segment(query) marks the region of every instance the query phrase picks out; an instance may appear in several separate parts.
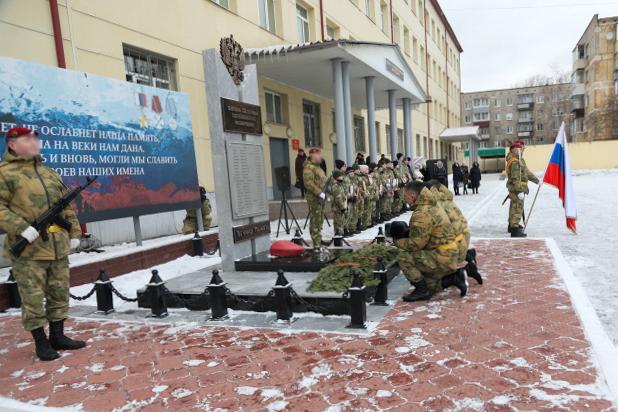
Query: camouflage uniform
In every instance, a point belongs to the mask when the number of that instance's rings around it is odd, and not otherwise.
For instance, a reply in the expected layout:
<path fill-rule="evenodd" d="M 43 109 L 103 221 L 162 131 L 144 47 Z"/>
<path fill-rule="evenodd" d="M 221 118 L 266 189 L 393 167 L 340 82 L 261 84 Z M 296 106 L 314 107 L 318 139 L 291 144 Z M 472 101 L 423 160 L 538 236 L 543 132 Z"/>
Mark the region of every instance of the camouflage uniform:
<path fill-rule="evenodd" d="M 197 230 L 197 215 L 195 209 L 187 209 L 185 219 L 183 220 L 183 224 L 182 233 L 185 234 L 195 233 Z M 204 230 L 208 230 L 212 222 L 210 201 L 207 198 L 202 201 L 201 212 L 202 210 L 202 218 Z"/>
<path fill-rule="evenodd" d="M 523 217 L 524 205 L 524 201 L 518 198 L 519 193 L 529 194 L 528 184 L 528 180 L 538 184 L 539 180 L 527 167 L 524 158 L 513 153 L 509 153 L 506 158 L 506 169 L 507 181 L 506 185 L 509 193 L 510 204 L 509 213 L 509 228 L 514 228 L 518 226 Z"/>
<path fill-rule="evenodd" d="M 347 199 L 346 187 L 343 181 L 333 178 L 330 192 L 331 198 L 331 208 L 333 216 L 333 223 L 335 235 L 341 236 L 344 234 L 345 224 L 345 218 L 346 210 L 348 206 Z"/>
<path fill-rule="evenodd" d="M 401 172 L 400 166 L 398 165 L 392 169 L 394 177 L 396 181 L 395 191 L 393 201 L 392 211 L 396 214 L 400 212 L 403 206 L 403 192 L 401 189 L 403 185 L 403 178 Z"/>
<path fill-rule="evenodd" d="M 358 187 L 358 183 L 357 176 L 354 174 L 348 176 L 348 210 L 346 220 L 346 228 L 348 232 L 355 232 L 357 228 L 356 223 L 358 218 L 357 211 Z"/>
<path fill-rule="evenodd" d="M 365 211 L 367 188 L 366 177 L 361 172 L 357 170 L 356 175 L 356 180 L 358 188 L 358 192 L 356 204 L 356 220 L 354 224 L 356 230 L 359 222 L 363 227 L 363 218 Z"/>
<path fill-rule="evenodd" d="M 367 186 L 367 193 L 365 201 L 365 208 L 363 216 L 363 225 L 366 227 L 370 227 L 372 224 L 372 218 L 374 214 L 375 208 L 375 204 L 377 193 L 376 183 L 372 173 L 367 175 L 363 175 Z"/>
<path fill-rule="evenodd" d="M 382 215 L 392 215 L 392 209 L 394 193 L 394 175 L 392 169 L 386 168 L 382 172 L 382 183 L 383 181 L 384 194 L 381 200 L 381 204 L 380 206 Z"/>
<path fill-rule="evenodd" d="M 81 238 L 80 226 L 74 211 L 70 208 L 65 209 L 61 216 L 71 224 L 70 233 L 53 224 L 49 229 L 49 239 L 46 241 L 39 237 L 26 247 L 19 257 L 12 256 L 9 251 L 9 247 L 34 220 L 60 199 L 67 189 L 60 177 L 54 170 L 43 165 L 41 156 L 31 157 L 17 156 L 7 151 L 0 165 L 0 228 L 8 234 L 4 242 L 4 255 L 11 259 L 13 273 L 17 282 L 22 302 L 22 324 L 26 330 L 31 331 L 42 327 L 48 322 L 62 321 L 68 317 L 69 297 L 69 274 L 68 255 L 70 251 L 70 238 Z"/>
<path fill-rule="evenodd" d="M 439 204 L 445 211 L 451 223 L 455 235 L 455 239 L 458 245 L 459 254 L 458 258 L 461 263 L 465 260 L 468 249 L 470 239 L 470 235 L 467 221 L 460 209 L 453 200 L 453 193 L 448 190 L 448 188 L 442 185 L 439 190 L 434 188 L 430 189 L 437 199 Z"/>
<path fill-rule="evenodd" d="M 320 196 L 323 191 L 326 181 L 326 177 L 324 172 L 319 165 L 312 162 L 309 159 L 304 162 L 303 169 L 303 181 L 307 191 L 306 198 L 309 210 L 310 228 L 310 234 L 314 247 L 319 247 L 321 244 L 321 232 L 324 219 L 324 203 Z"/>
<path fill-rule="evenodd" d="M 424 279 L 429 289 L 435 293 L 442 289 L 441 279 L 455 271 L 458 263 L 458 247 L 455 241 L 455 235 L 447 214 L 437 203 L 436 198 L 428 188 L 423 188 L 414 205 L 415 210 L 409 222 L 410 229 L 409 238 L 396 240 L 396 246 L 404 250 L 399 259 L 399 265 L 406 278 L 412 283 L 418 283 Z"/>

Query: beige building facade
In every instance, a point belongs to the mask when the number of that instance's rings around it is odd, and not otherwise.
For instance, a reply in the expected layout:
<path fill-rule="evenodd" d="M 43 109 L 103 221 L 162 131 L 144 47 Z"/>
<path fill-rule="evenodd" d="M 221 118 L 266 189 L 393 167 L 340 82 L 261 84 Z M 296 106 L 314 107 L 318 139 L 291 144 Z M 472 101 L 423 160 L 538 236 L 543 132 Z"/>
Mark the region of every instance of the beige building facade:
<path fill-rule="evenodd" d="M 339 39 L 380 43 L 395 43 L 430 102 L 412 106 L 412 156 L 462 158 L 463 152 L 459 146 L 440 142 L 438 136 L 445 128 L 458 126 L 461 120 L 460 93 L 460 55 L 462 48 L 436 0 L 297 0 L 130 0 L 3 0 L 0 4 L 0 55 L 55 66 L 60 65 L 55 40 L 60 32 L 66 68 L 188 93 L 191 109 L 199 181 L 210 191 L 214 190 L 202 50 L 219 47 L 219 39 L 231 35 L 247 49 Z M 292 140 L 298 140 L 301 148 L 315 142 L 321 147 L 330 172 L 335 158 L 332 135 L 335 131 L 333 100 L 281 82 L 276 79 L 259 76 L 258 82 L 265 133 L 263 139 L 268 187 L 272 187 L 273 178 L 270 165 L 290 164 L 293 182 L 295 155 Z M 366 110 L 352 102 L 355 150 L 369 153 Z M 389 155 L 389 110 L 378 110 L 375 117 L 377 152 Z M 399 109 L 396 132 L 403 133 L 404 117 Z M 59 24 L 54 30 L 52 17 L 54 8 L 58 10 Z"/>
<path fill-rule="evenodd" d="M 574 87 L 572 95 L 573 132 L 575 141 L 588 142 L 592 141 L 614 139 L 618 138 L 618 76 L 617 44 L 616 39 L 618 32 L 618 17 L 600 18 L 595 14 L 582 36 L 573 50 L 573 79 Z"/>

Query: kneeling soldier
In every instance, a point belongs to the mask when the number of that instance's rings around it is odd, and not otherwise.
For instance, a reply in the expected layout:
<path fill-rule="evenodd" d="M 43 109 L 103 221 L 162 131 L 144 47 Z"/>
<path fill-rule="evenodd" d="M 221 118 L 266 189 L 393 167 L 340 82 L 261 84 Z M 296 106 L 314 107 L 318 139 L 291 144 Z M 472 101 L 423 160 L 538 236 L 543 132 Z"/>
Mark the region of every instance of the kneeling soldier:
<path fill-rule="evenodd" d="M 212 221 L 210 200 L 207 197 L 206 190 L 204 187 L 200 186 L 199 188 L 200 192 L 201 205 L 202 221 L 204 230 L 209 230 Z M 186 216 L 183 221 L 182 234 L 190 234 L 195 233 L 198 229 L 197 214 L 195 209 L 186 209 Z"/>
<path fill-rule="evenodd" d="M 395 245 L 404 251 L 399 259 L 399 267 L 415 289 L 413 292 L 403 297 L 403 301 L 412 302 L 422 300 L 428 300 L 437 292 L 449 286 L 455 286 L 459 288 L 463 297 L 467 290 L 465 275 L 459 271 L 455 272 L 458 264 L 458 246 L 455 240 L 455 235 L 447 214 L 437 203 L 435 196 L 426 188 L 422 182 L 412 182 L 407 184 L 403 190 L 404 201 L 414 210 L 410 219 L 409 228 L 409 237 L 395 240 Z"/>
<path fill-rule="evenodd" d="M 36 345 L 36 354 L 42 360 L 52 360 L 60 357 L 56 350 L 67 349 L 78 349 L 85 346 L 85 342 L 73 340 L 64 335 L 64 320 L 68 317 L 69 299 L 69 267 L 68 256 L 70 249 L 78 247 L 81 232 L 78 220 L 72 209 L 66 208 L 62 217 L 71 224 L 70 233 L 56 225 L 50 226 L 48 240 L 44 240 L 39 233 L 30 223 L 59 200 L 67 189 L 60 177 L 54 170 L 42 164 L 38 134 L 30 129 L 16 127 L 7 132 L 7 150 L 0 165 L 0 228 L 8 233 L 4 243 L 4 254 L 11 259 L 13 273 L 17 282 L 22 302 L 22 323 L 25 329 L 31 332 Z M 30 243 L 18 258 L 10 254 L 9 247 L 20 235 Z M 49 341 L 45 333 L 44 326 L 49 321 Z"/>

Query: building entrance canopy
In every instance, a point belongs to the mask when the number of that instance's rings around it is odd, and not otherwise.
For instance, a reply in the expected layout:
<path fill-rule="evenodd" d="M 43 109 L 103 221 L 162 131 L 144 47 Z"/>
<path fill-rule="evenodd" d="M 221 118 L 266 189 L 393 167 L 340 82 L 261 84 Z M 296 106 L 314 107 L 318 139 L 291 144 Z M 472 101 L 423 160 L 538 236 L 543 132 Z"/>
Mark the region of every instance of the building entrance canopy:
<path fill-rule="evenodd" d="M 479 142 L 482 140 L 479 134 L 480 126 L 469 126 L 471 127 L 449 128 L 445 129 L 439 136 L 440 140 L 447 143 L 464 142 L 468 143 L 468 151 L 470 162 L 471 163 L 478 161 Z"/>
<path fill-rule="evenodd" d="M 372 159 L 377 159 L 377 145 L 375 131 L 375 110 L 388 108 L 390 112 L 391 155 L 397 154 L 397 108 L 403 108 L 404 120 L 405 152 L 412 157 L 412 128 L 411 113 L 412 105 L 424 103 L 428 100 L 423 90 L 397 45 L 380 43 L 344 40 L 331 40 L 320 42 L 272 46 L 264 48 L 245 49 L 246 64 L 256 64 L 259 75 L 322 97 L 334 100 L 337 143 L 337 157 L 351 164 L 354 160 L 353 134 L 351 108 L 353 102 L 354 108 L 367 109 L 367 117 L 370 152 Z"/>

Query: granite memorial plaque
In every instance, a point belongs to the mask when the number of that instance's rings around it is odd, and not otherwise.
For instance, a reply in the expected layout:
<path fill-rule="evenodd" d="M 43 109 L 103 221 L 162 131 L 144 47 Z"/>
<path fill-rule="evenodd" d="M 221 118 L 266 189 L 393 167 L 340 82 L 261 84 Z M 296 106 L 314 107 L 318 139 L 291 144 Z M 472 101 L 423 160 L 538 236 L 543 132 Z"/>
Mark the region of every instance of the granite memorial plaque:
<path fill-rule="evenodd" d="M 234 244 L 242 241 L 250 240 L 262 235 L 268 235 L 270 232 L 270 221 L 263 221 L 246 225 L 233 227 L 233 232 Z"/>
<path fill-rule="evenodd" d="M 268 208 L 266 190 L 266 180 L 264 170 L 264 159 L 263 148 L 261 144 L 250 143 L 246 142 L 232 142 L 228 141 L 226 144 L 226 150 L 231 200 L 232 212 L 234 219 L 244 218 L 268 214 Z"/>
<path fill-rule="evenodd" d="M 224 98 L 221 98 L 221 103 L 223 123 L 223 130 L 227 132 L 262 135 L 262 128 L 261 111 L 260 106 Z"/>

